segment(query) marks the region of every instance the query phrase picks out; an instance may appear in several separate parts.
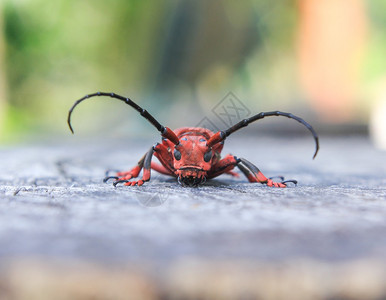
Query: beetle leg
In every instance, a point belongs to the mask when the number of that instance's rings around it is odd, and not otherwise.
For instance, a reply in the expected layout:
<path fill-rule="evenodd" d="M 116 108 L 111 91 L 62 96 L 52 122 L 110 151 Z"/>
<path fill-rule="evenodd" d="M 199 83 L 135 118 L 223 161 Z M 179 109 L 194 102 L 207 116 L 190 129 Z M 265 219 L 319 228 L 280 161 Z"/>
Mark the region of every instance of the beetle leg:
<path fill-rule="evenodd" d="M 150 180 L 151 174 L 151 161 L 154 153 L 160 151 L 160 148 L 164 147 L 161 144 L 158 143 L 152 147 L 151 148 L 146 154 L 144 157 L 142 162 L 143 172 L 142 178 L 140 180 L 132 181 L 128 181 L 127 179 L 120 182 L 124 182 L 124 185 L 129 186 L 133 186 L 137 185 L 140 186 L 144 184 L 146 182 Z"/>
<path fill-rule="evenodd" d="M 240 177 L 240 174 L 236 172 L 230 170 L 230 171 L 225 172 L 225 174 L 228 174 L 234 177 Z"/>
<path fill-rule="evenodd" d="M 257 167 L 245 159 L 236 157 L 231 155 L 228 155 L 214 165 L 214 166 L 208 174 L 208 178 L 213 178 L 225 173 L 230 173 L 235 166 L 237 166 L 249 180 L 249 182 L 258 182 L 266 185 L 272 187 L 279 187 L 283 188 L 287 186 L 286 183 L 290 182 L 296 184 L 297 184 L 297 180 L 291 180 L 283 181 L 284 179 L 280 182 L 274 182 L 271 178 L 267 178 Z"/>
<path fill-rule="evenodd" d="M 138 176 L 141 171 L 143 167 L 145 158 L 147 154 L 148 153 L 145 153 L 138 162 L 136 166 L 129 171 L 123 172 L 117 172 L 117 174 L 115 175 L 119 176 L 119 179 L 122 180 L 129 180 L 129 179 L 138 177 Z"/>
<path fill-rule="evenodd" d="M 136 185 L 140 186 L 150 179 L 151 168 L 161 173 L 168 175 L 174 174 L 169 165 L 168 158 L 168 152 L 165 146 L 161 144 L 157 143 L 140 159 L 136 167 L 131 170 L 127 172 L 118 172 L 116 175 L 118 176 L 110 176 L 105 178 L 106 181 L 111 178 L 116 179 L 113 184 L 115 186 L 120 183 L 124 183 L 124 185 L 128 186 L 132 186 Z M 153 154 L 163 163 L 167 163 L 165 167 L 151 162 Z M 143 174 L 141 179 L 134 181 L 130 181 L 131 178 L 136 178 L 139 174 L 143 168 Z M 166 168 L 167 165 L 170 168 Z"/>
<path fill-rule="evenodd" d="M 215 164 L 208 173 L 208 179 L 213 178 L 225 173 L 235 176 L 234 174 L 238 174 L 232 171 L 237 164 L 238 162 L 236 157 L 230 154 L 229 154 Z"/>
<path fill-rule="evenodd" d="M 151 162 L 151 168 L 156 171 L 160 173 L 165 175 L 174 176 L 174 173 L 172 172 L 168 169 L 163 166 L 163 165 L 155 163 L 156 162 Z"/>
<path fill-rule="evenodd" d="M 116 180 L 113 182 L 113 186 L 115 187 L 120 183 L 126 183 L 130 181 L 128 180 L 118 180 L 120 179 Z"/>
<path fill-rule="evenodd" d="M 117 180 L 120 178 L 116 176 L 106 176 L 103 180 L 104 183 L 108 182 L 107 181 L 111 179 Z"/>
<path fill-rule="evenodd" d="M 275 176 L 273 176 L 268 178 L 273 180 L 274 178 L 278 178 L 282 181 L 286 180 L 285 179 L 284 176 L 279 175 Z"/>
<path fill-rule="evenodd" d="M 111 176 L 110 173 L 112 172 L 117 173 L 118 171 L 119 170 L 114 170 L 108 169 L 107 171 L 106 169 L 105 175 L 105 179 L 104 177 L 103 182 L 106 183 L 109 179 L 113 179 L 116 180 L 120 178 L 117 176 Z"/>
<path fill-rule="evenodd" d="M 109 171 L 106 171 L 106 176 L 103 181 L 104 182 L 106 183 L 109 179 L 114 179 L 114 185 L 115 185 L 124 181 L 125 180 L 129 180 L 129 179 L 138 177 L 139 174 L 143 167 L 144 161 L 146 155 L 146 154 L 138 161 L 137 166 L 136 166 L 129 171 L 123 172 L 116 172 L 116 175 L 114 176 L 109 176 Z"/>
<path fill-rule="evenodd" d="M 154 165 L 152 162 L 152 168 L 157 171 L 163 174 L 175 176 L 175 170 L 173 164 L 173 157 L 170 151 L 165 145 L 161 144 L 157 144 L 155 149 L 154 156 L 161 162 L 162 166 L 154 163 Z"/>
<path fill-rule="evenodd" d="M 151 160 L 153 155 L 155 146 L 153 146 L 145 155 L 142 163 L 143 169 L 143 174 L 141 179 L 140 180 L 132 181 L 128 181 L 128 178 L 125 182 L 124 185 L 128 186 L 132 186 L 136 185 L 140 186 L 144 184 L 144 182 L 149 181 L 150 179 Z"/>
<path fill-rule="evenodd" d="M 297 184 L 297 180 L 286 180 L 288 181 L 275 182 L 271 179 L 266 177 L 256 166 L 247 160 L 242 158 L 240 158 L 237 165 L 239 169 L 243 172 L 246 177 L 248 178 L 249 182 L 259 182 L 271 187 L 277 187 L 284 188 L 288 185 L 285 183 L 291 182 L 295 184 Z"/>

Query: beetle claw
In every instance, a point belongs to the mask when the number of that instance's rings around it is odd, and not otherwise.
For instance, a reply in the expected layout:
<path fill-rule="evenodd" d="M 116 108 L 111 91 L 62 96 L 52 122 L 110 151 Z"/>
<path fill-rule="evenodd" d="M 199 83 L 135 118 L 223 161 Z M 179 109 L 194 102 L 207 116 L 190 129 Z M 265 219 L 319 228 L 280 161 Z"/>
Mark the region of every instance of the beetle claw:
<path fill-rule="evenodd" d="M 286 180 L 281 182 L 282 184 L 291 183 L 295 184 L 295 186 L 296 186 L 298 182 L 296 181 L 298 180 L 292 180 L 294 179 L 290 180 Z"/>
<path fill-rule="evenodd" d="M 108 176 L 104 178 L 103 181 L 105 183 L 110 179 L 118 180 L 120 178 L 116 176 Z"/>
<path fill-rule="evenodd" d="M 113 186 L 115 187 L 118 185 L 116 184 L 122 183 L 126 183 L 130 181 L 127 180 L 117 180 L 113 182 Z"/>
<path fill-rule="evenodd" d="M 145 181 L 143 180 L 140 180 L 136 181 L 128 181 L 123 185 L 130 186 L 134 186 L 136 185 L 141 186 L 143 185 Z"/>

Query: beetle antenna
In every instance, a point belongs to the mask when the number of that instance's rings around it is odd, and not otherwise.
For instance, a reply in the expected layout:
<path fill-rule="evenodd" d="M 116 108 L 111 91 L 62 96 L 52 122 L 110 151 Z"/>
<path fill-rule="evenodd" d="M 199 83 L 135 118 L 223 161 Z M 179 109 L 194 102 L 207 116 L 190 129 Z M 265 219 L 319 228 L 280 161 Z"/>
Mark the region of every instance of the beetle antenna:
<path fill-rule="evenodd" d="M 275 116 L 283 116 L 288 118 L 293 119 L 304 125 L 312 134 L 316 144 L 316 149 L 314 154 L 313 159 L 315 158 L 318 152 L 319 148 L 319 141 L 318 136 L 312 126 L 305 121 L 301 118 L 289 113 L 277 111 L 271 112 L 262 112 L 249 118 L 245 119 L 241 121 L 224 131 L 219 131 L 208 140 L 207 144 L 210 148 L 215 144 L 224 140 L 231 134 L 240 129 L 247 126 L 251 123 L 266 117 Z"/>
<path fill-rule="evenodd" d="M 74 104 L 69 110 L 67 122 L 70 129 L 73 134 L 74 131 L 71 124 L 71 115 L 76 106 L 86 99 L 97 96 L 106 96 L 120 100 L 132 107 L 136 110 L 158 130 L 164 138 L 166 138 L 173 142 L 174 144 L 178 144 L 179 142 L 178 138 L 170 128 L 162 126 L 149 112 L 142 108 L 134 102 L 129 98 L 118 95 L 114 93 L 98 92 L 93 94 L 89 94 L 78 100 Z"/>

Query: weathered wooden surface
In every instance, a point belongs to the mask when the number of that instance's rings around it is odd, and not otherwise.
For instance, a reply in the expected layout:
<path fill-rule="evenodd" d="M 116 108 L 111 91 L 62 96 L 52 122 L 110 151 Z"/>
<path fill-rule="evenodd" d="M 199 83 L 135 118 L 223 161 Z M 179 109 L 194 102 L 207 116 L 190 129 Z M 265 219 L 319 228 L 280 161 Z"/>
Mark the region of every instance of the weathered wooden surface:
<path fill-rule="evenodd" d="M 336 297 L 351 299 L 381 299 L 386 293 L 386 153 L 376 151 L 365 137 L 321 138 L 321 150 L 315 161 L 311 159 L 314 148 L 311 138 L 258 138 L 240 137 L 227 141 L 225 151 L 251 160 L 268 176 L 281 175 L 299 180 L 299 186 L 286 189 L 272 189 L 259 184 L 250 184 L 243 178 L 220 177 L 198 188 L 184 188 L 168 177 L 154 174 L 154 180 L 141 187 L 116 187 L 101 182 L 106 168 L 129 169 L 153 143 L 112 142 L 102 144 L 4 147 L 0 150 L 0 299 L 51 299 L 38 296 L 41 291 L 62 291 L 63 299 L 113 298 L 118 300 L 132 285 L 139 298 L 154 299 L 161 296 L 168 298 L 245 299 L 260 297 L 270 299 L 330 299 Z"/>

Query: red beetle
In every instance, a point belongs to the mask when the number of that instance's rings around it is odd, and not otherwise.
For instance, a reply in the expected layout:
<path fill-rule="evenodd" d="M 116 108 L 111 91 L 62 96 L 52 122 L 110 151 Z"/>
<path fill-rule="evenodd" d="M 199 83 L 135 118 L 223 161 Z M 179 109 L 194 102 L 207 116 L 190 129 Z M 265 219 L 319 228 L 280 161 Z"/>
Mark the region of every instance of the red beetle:
<path fill-rule="evenodd" d="M 208 179 L 211 179 L 225 173 L 238 177 L 238 174 L 232 171 L 236 166 L 241 170 L 250 182 L 259 182 L 268 186 L 285 188 L 287 182 L 297 183 L 297 180 L 291 180 L 276 182 L 262 174 L 260 170 L 253 164 L 247 160 L 229 154 L 221 159 L 221 152 L 224 145 L 224 141 L 229 135 L 253 122 L 265 117 L 274 116 L 283 116 L 298 121 L 310 130 L 316 143 L 316 149 L 313 158 L 316 156 L 319 149 L 318 137 L 314 129 L 306 122 L 302 119 L 292 114 L 278 111 L 268 112 L 262 112 L 239 122 L 226 130 L 215 133 L 208 129 L 193 127 L 185 127 L 177 129 L 173 131 L 167 127 L 162 126 L 152 115 L 128 98 L 112 93 L 97 92 L 99 93 L 89 94 L 75 102 L 71 108 L 68 115 L 68 124 L 72 133 L 74 133 L 71 123 L 71 115 L 75 107 L 81 102 L 89 98 L 96 96 L 108 96 L 122 101 L 134 108 L 160 132 L 162 137 L 162 143 L 157 143 L 141 158 L 136 166 L 129 171 L 125 172 L 119 172 L 114 176 L 109 176 L 104 179 L 104 183 L 110 179 L 114 179 L 113 185 L 115 186 L 119 183 L 123 183 L 128 186 L 141 185 L 150 180 L 151 174 L 151 169 L 163 174 L 172 176 L 177 178 L 179 183 L 185 186 L 196 186 L 203 183 Z M 153 155 L 156 156 L 161 164 L 151 162 Z M 133 178 L 137 178 L 143 168 L 143 174 L 141 179 L 130 181 Z"/>

